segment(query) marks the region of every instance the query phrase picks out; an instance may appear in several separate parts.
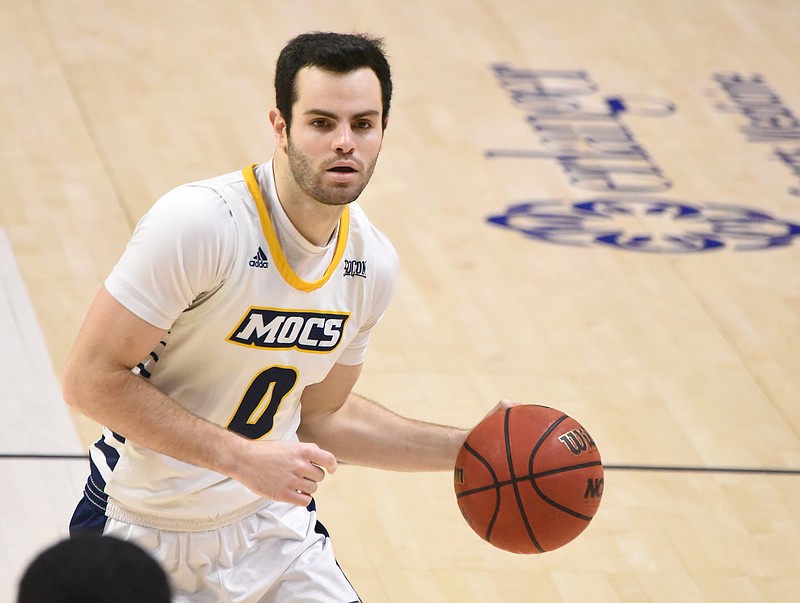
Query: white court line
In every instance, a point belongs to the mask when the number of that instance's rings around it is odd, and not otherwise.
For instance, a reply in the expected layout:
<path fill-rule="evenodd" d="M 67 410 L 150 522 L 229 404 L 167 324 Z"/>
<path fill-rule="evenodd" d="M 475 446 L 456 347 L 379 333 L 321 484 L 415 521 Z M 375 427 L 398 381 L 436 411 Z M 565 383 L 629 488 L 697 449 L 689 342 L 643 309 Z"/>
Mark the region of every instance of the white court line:
<path fill-rule="evenodd" d="M 85 452 L 80 444 L 75 427 L 62 398 L 59 385 L 31 301 L 15 260 L 11 246 L 4 230 L 0 227 L 0 401 L 2 405 L 4 426 L 0 430 L 0 454 L 73 454 Z"/>

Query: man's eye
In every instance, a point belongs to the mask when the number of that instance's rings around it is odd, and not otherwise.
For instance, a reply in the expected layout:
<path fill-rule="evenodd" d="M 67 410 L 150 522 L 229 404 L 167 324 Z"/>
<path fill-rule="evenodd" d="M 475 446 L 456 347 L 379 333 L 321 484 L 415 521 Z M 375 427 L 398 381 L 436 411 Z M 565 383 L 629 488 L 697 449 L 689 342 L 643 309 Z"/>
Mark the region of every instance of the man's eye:
<path fill-rule="evenodd" d="M 316 119 L 311 122 L 312 126 L 316 128 L 328 128 L 330 124 L 327 120 L 321 119 Z"/>
<path fill-rule="evenodd" d="M 354 124 L 354 128 L 357 129 L 362 129 L 362 130 L 371 128 L 373 124 L 369 121 L 365 120 L 360 120 Z"/>

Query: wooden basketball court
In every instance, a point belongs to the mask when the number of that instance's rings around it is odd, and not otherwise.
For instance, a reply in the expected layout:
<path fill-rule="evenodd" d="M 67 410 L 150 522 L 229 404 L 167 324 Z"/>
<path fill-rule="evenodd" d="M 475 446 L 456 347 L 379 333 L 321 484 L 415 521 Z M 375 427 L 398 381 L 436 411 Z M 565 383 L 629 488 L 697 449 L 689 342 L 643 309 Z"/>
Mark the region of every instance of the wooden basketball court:
<path fill-rule="evenodd" d="M 641 0 L 537 2 L 486 0 L 380 2 L 154 1 L 3 0 L 0 4 L 0 190 L 0 374 L 5 423 L 0 432 L 0 476 L 4 490 L 0 536 L 0 601 L 13 601 L 20 572 L 37 551 L 62 537 L 86 476 L 85 447 L 98 435 L 97 425 L 68 413 L 60 399 L 58 377 L 89 303 L 126 244 L 135 223 L 158 196 L 181 183 L 232 171 L 269 158 L 274 147 L 268 124 L 274 62 L 285 41 L 306 30 L 365 31 L 385 37 L 397 87 L 382 157 L 361 203 L 397 248 L 404 266 L 397 295 L 373 340 L 359 391 L 406 415 L 452 424 L 473 426 L 500 397 L 554 406 L 577 418 L 592 434 L 607 466 L 603 502 L 591 526 L 573 543 L 544 555 L 518 556 L 496 550 L 472 533 L 457 510 L 450 474 L 396 474 L 345 466 L 324 482 L 317 500 L 343 568 L 368 603 L 573 602 L 767 602 L 800 600 L 800 42 L 800 4 L 793 0 Z"/>

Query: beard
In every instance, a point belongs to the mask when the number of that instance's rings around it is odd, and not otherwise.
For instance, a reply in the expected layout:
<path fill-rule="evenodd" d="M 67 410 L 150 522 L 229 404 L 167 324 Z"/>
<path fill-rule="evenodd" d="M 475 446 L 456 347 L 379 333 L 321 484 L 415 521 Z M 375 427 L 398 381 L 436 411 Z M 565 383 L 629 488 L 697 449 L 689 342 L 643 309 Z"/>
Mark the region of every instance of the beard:
<path fill-rule="evenodd" d="M 366 166 L 358 161 L 360 180 L 356 180 L 350 184 L 339 183 L 325 184 L 323 180 L 326 174 L 324 165 L 318 169 L 314 168 L 311 160 L 293 145 L 291 138 L 288 138 L 288 158 L 290 171 L 297 184 L 303 192 L 323 205 L 340 206 L 349 204 L 356 200 L 367 185 L 374 171 L 377 160 L 377 156 Z M 329 163 L 335 163 L 335 159 Z"/>

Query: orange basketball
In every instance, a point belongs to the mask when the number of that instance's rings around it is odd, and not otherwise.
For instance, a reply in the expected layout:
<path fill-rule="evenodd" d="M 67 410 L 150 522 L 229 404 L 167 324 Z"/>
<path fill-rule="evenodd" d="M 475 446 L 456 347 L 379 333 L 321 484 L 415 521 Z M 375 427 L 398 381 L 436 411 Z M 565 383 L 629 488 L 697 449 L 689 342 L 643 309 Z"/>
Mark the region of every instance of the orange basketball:
<path fill-rule="evenodd" d="M 515 553 L 540 553 L 556 549 L 575 539 L 588 525 L 597 511 L 603 492 L 603 466 L 597 446 L 586 430 L 575 420 L 559 410 L 537 405 L 521 405 L 499 411 L 485 418 L 470 432 L 457 457 L 454 475 L 454 483 L 458 506 L 467 522 L 478 535 L 496 547 Z"/>

